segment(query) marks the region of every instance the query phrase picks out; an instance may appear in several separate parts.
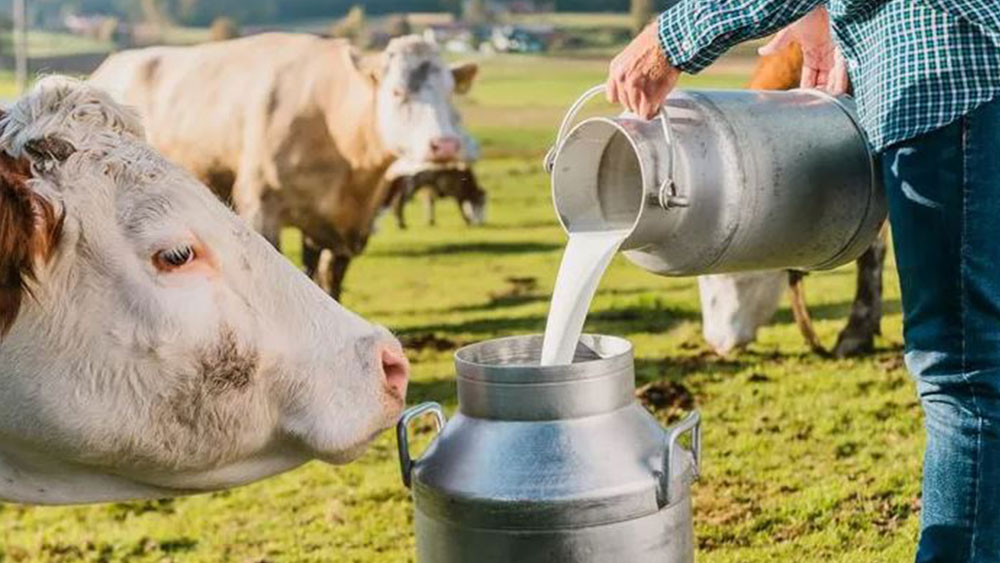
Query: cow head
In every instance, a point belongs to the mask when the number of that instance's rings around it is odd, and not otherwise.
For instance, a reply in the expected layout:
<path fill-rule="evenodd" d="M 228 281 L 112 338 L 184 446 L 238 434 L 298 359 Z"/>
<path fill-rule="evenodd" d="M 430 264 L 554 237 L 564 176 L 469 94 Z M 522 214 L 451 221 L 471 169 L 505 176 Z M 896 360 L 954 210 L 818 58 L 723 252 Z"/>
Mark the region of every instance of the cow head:
<path fill-rule="evenodd" d="M 392 40 L 375 62 L 377 128 L 380 137 L 395 157 L 418 163 L 446 163 L 467 161 L 467 150 L 459 117 L 452 104 L 452 94 L 468 92 L 479 68 L 473 63 L 452 67 L 446 65 L 434 44 L 415 35 Z"/>
<path fill-rule="evenodd" d="M 357 456 L 374 436 L 394 422 L 404 402 L 408 366 L 397 341 L 384 329 L 355 316 L 327 296 L 193 178 L 145 144 L 137 117 L 94 88 L 66 78 L 45 78 L 0 120 L 0 352 L 0 499 L 48 504 L 162 496 L 234 486 L 283 471 L 314 458 L 343 463 Z"/>
<path fill-rule="evenodd" d="M 769 322 L 777 310 L 789 278 L 784 270 L 699 276 L 698 278 L 703 322 L 703 337 L 718 354 L 723 355 L 744 347 L 755 340 L 759 328 Z"/>

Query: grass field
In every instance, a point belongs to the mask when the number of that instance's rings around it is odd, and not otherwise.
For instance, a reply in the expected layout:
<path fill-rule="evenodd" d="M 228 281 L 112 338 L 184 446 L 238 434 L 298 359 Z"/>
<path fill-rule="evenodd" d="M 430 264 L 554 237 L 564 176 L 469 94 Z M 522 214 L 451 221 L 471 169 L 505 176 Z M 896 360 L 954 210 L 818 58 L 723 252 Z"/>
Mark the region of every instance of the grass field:
<path fill-rule="evenodd" d="M 725 360 L 709 353 L 701 340 L 695 281 L 654 277 L 617 258 L 601 286 L 588 323 L 589 331 L 627 336 L 636 346 L 638 382 L 672 382 L 673 396 L 654 410 L 665 421 L 679 414 L 677 406 L 691 400 L 704 415 L 704 478 L 694 486 L 698 560 L 705 563 L 790 561 L 870 563 L 911 560 L 918 522 L 921 417 L 913 386 L 901 366 L 899 303 L 896 276 L 888 271 L 884 336 L 874 357 L 856 360 L 822 360 L 808 353 L 786 307 L 747 352 Z M 488 227 L 466 229 L 450 203 L 442 201 L 437 228 L 424 226 L 419 206 L 411 206 L 410 231 L 400 231 L 388 220 L 349 274 L 344 304 L 391 327 L 409 344 L 414 367 L 411 403 L 434 399 L 453 409 L 455 402 L 451 354 L 457 346 L 489 338 L 541 331 L 564 239 L 555 221 L 540 160 L 567 103 L 588 85 L 600 82 L 605 63 L 547 58 L 502 57 L 483 61 L 482 79 L 462 106 L 471 129 L 483 139 L 488 157 L 477 170 L 491 198 Z M 335 468 L 315 463 L 268 481 L 233 491 L 169 501 L 66 508 L 0 506 L 0 561 L 397 562 L 410 561 L 413 543 L 408 492 L 400 483 L 393 438 L 387 432 L 356 464 Z M 852 268 L 810 276 L 807 288 L 819 332 L 829 343 L 843 322 L 854 289 Z M 724 64 L 719 72 L 685 82 L 690 86 L 738 86 L 746 77 Z"/>

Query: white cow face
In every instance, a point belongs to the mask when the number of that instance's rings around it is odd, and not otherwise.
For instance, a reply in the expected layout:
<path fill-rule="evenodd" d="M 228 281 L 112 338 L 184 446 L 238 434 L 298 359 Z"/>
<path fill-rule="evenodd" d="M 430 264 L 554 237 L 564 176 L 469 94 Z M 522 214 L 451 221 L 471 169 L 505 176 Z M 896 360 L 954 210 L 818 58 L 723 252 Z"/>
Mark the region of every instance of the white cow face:
<path fill-rule="evenodd" d="M 369 323 L 334 302 L 191 177 L 144 144 L 136 117 L 93 88 L 68 79 L 46 78 L 1 121 L 0 148 L 9 155 L 0 160 L 0 213 L 10 226 L 0 249 L 0 352 L 0 499 L 47 503 L 81 502 L 167 495 L 232 486 L 281 472 L 313 458 L 339 463 L 357 457 L 372 438 L 394 422 L 404 402 L 408 366 L 397 341 L 385 329 Z M 29 249 L 17 254 L 10 246 Z M 23 244 L 7 244 L 12 236 Z"/>
<path fill-rule="evenodd" d="M 444 62 L 435 46 L 417 35 L 394 39 L 380 56 L 377 75 L 377 126 L 380 137 L 397 158 L 417 163 L 436 163 L 464 162 L 468 159 L 459 117 L 452 104 L 452 93 L 467 93 L 478 70 L 477 65 L 469 64 L 449 68 Z"/>
<path fill-rule="evenodd" d="M 765 271 L 730 274 L 708 275 L 698 277 L 702 312 L 704 338 L 718 354 L 724 355 L 743 347 L 755 340 L 758 329 L 768 323 L 778 309 L 783 292 L 788 282 L 787 271 Z"/>

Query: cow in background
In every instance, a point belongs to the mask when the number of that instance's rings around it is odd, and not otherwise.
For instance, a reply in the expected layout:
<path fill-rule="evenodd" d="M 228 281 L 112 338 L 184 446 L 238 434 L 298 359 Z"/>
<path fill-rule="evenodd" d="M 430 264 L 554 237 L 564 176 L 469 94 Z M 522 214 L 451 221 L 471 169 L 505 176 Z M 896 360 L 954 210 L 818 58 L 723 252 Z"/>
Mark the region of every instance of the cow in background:
<path fill-rule="evenodd" d="M 752 342 L 759 328 L 769 322 L 778 308 L 784 286 L 789 286 L 791 306 L 797 326 L 813 352 L 825 356 L 845 357 L 869 353 L 874 350 L 874 339 L 881 331 L 883 281 L 882 276 L 887 248 L 886 233 L 884 229 L 873 245 L 857 261 L 856 293 L 847 325 L 839 334 L 835 346 L 829 351 L 820 341 L 813 327 L 806 302 L 804 284 L 805 274 L 801 272 L 772 271 L 702 276 L 699 280 L 704 337 L 713 349 L 720 354 L 727 354 Z M 799 84 L 803 59 L 800 47 L 792 45 L 775 55 L 760 58 L 749 85 L 750 89 L 783 90 L 796 88 Z"/>
<path fill-rule="evenodd" d="M 297 226 L 304 234 L 303 260 L 308 274 L 333 296 L 338 298 L 348 265 L 365 247 L 377 212 L 385 200 L 385 173 L 396 159 L 438 165 L 466 161 L 461 129 L 450 97 L 469 90 L 478 68 L 471 64 L 447 67 L 435 45 L 415 35 L 394 39 L 381 54 L 363 58 L 345 41 L 301 34 L 273 33 L 191 47 L 157 47 L 114 54 L 91 76 L 91 82 L 109 89 L 121 100 L 138 108 L 146 123 L 150 142 L 172 159 L 191 170 L 277 246 L 282 226 Z"/>
<path fill-rule="evenodd" d="M 482 225 L 485 221 L 486 209 L 486 194 L 479 184 L 473 170 L 473 166 L 479 157 L 479 145 L 469 134 L 463 134 L 466 160 L 460 164 L 434 165 L 402 159 L 396 161 L 390 168 L 386 175 L 386 180 L 389 184 L 389 189 L 386 195 L 385 206 L 391 207 L 396 218 L 399 228 L 406 229 L 405 207 L 418 191 L 423 191 L 427 223 L 432 226 L 436 224 L 435 202 L 439 198 L 451 198 L 455 200 L 463 219 L 467 225 L 474 226 Z"/>
<path fill-rule="evenodd" d="M 397 340 L 384 328 L 365 321 L 326 295 L 192 176 L 147 145 L 138 116 L 95 87 L 67 78 L 47 77 L 0 119 L 0 500 L 47 505 L 166 497 L 233 487 L 285 471 L 314 459 L 343 464 L 359 456 L 374 437 L 395 423 L 405 401 L 408 365 Z"/>

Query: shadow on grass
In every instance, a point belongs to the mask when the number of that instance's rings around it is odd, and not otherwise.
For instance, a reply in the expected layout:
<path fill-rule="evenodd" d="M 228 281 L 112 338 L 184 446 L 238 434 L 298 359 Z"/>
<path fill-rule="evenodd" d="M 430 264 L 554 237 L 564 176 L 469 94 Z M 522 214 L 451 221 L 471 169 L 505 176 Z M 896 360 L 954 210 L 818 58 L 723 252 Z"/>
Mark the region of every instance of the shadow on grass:
<path fill-rule="evenodd" d="M 665 380 L 678 381 L 692 374 L 710 372 L 716 376 L 735 375 L 754 363 L 754 359 L 747 353 L 734 357 L 721 357 L 710 351 L 703 351 L 694 355 L 680 356 L 672 356 L 656 360 L 640 358 L 635 359 L 636 385 L 640 386 L 648 383 Z"/>
<path fill-rule="evenodd" d="M 697 321 L 701 315 L 696 311 L 660 306 L 653 307 L 641 305 L 634 305 L 591 313 L 587 318 L 586 331 L 592 333 L 616 335 L 624 335 L 632 333 L 658 333 L 665 332 L 684 321 Z M 485 339 L 514 334 L 530 334 L 544 331 L 546 317 L 542 315 L 530 315 L 532 316 L 481 318 L 455 323 L 438 323 L 409 327 L 396 331 L 400 336 L 409 337 L 425 334 L 465 335 L 470 333 Z"/>
<path fill-rule="evenodd" d="M 420 404 L 421 402 L 432 401 L 447 405 L 453 404 L 456 400 L 456 384 L 453 376 L 449 376 L 432 380 L 411 381 L 408 387 L 407 394 L 407 404 L 412 405 Z"/>
<path fill-rule="evenodd" d="M 492 242 L 480 241 L 463 244 L 453 243 L 417 248 L 409 248 L 382 250 L 370 253 L 376 256 L 399 257 L 419 257 L 464 254 L 490 254 L 497 255 L 520 254 L 550 252 L 563 248 L 562 244 L 531 242 Z"/>
<path fill-rule="evenodd" d="M 851 310 L 852 301 L 842 301 L 838 302 L 807 306 L 812 320 L 842 320 L 846 322 Z M 774 324 L 791 324 L 795 322 L 791 309 L 787 307 L 782 307 L 776 314 L 774 318 Z M 883 301 L 883 315 L 893 315 L 901 313 L 901 303 L 899 299 L 892 299 Z"/>

